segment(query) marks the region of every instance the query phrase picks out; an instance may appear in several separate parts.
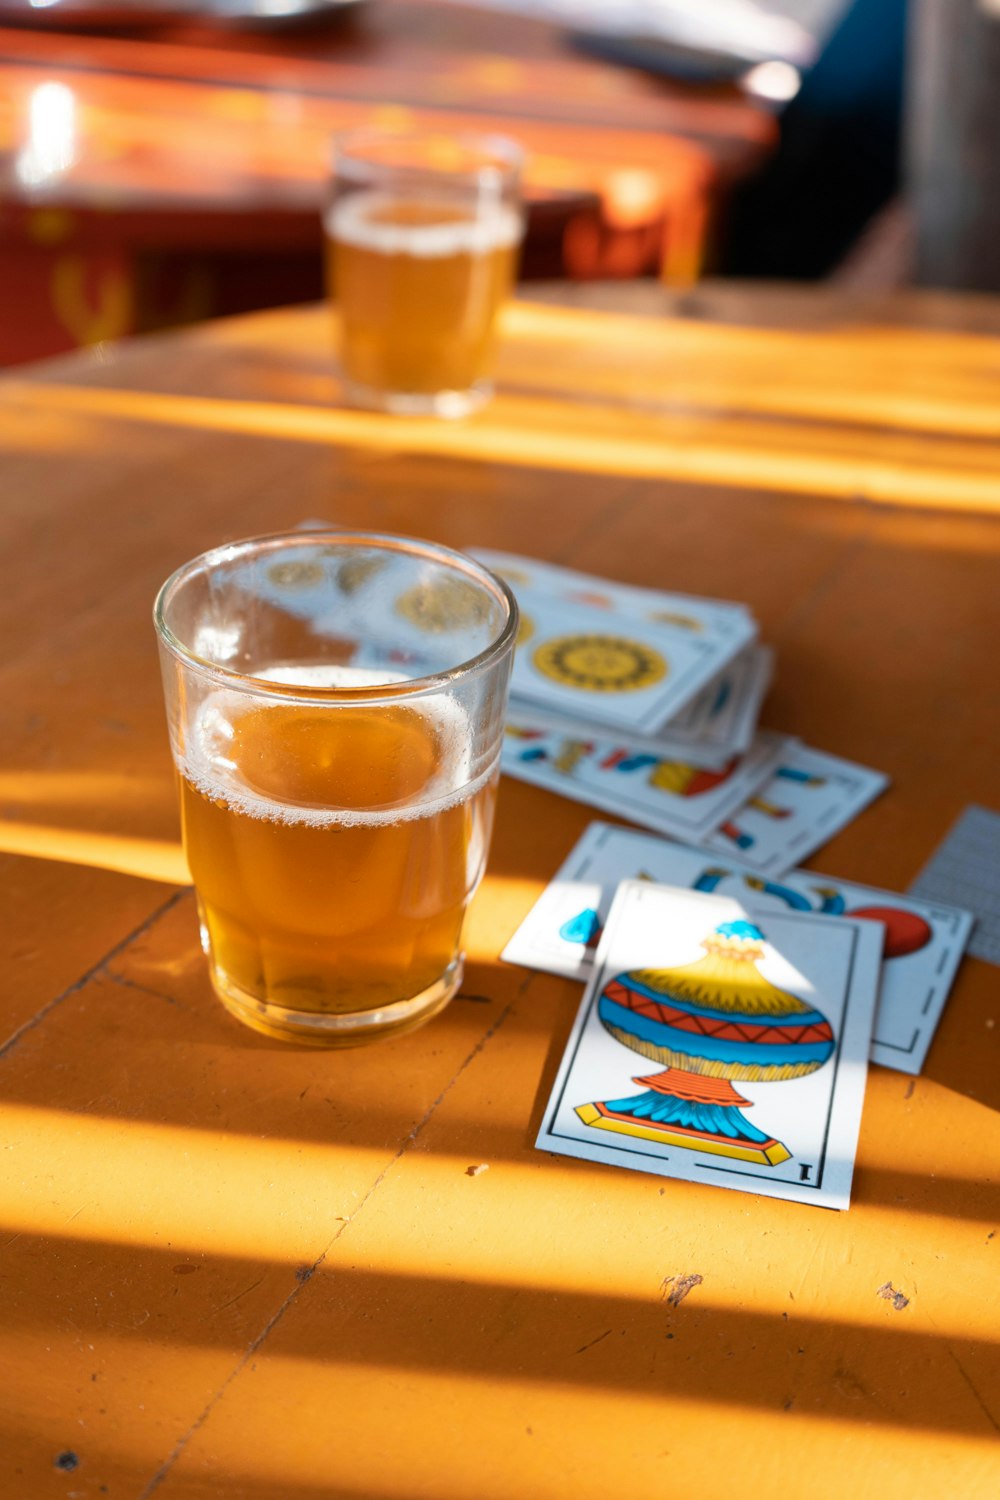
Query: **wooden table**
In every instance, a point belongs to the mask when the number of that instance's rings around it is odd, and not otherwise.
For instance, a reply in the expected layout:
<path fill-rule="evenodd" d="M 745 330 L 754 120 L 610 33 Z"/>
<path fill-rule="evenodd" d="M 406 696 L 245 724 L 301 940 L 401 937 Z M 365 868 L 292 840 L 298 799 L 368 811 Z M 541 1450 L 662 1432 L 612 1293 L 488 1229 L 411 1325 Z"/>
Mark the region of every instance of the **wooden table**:
<path fill-rule="evenodd" d="M 272 1044 L 231 1022 L 209 993 L 180 849 L 149 606 L 157 584 L 180 561 L 218 541 L 318 518 L 523 551 L 624 579 L 747 600 L 778 655 L 767 723 L 892 774 L 893 788 L 816 857 L 820 869 L 902 891 L 967 801 L 997 805 L 1000 506 L 1000 317 L 996 304 L 928 298 L 865 307 L 834 296 L 707 288 L 690 298 L 614 312 L 523 303 L 509 310 L 498 399 L 465 425 L 397 422 L 341 408 L 323 309 L 267 314 L 73 356 L 0 382 L 4 762 L 0 774 L 3 928 L 0 1494 L 5 1499 L 223 1497 L 227 1500 L 556 1500 L 573 1494 L 888 1500 L 950 1495 L 989 1500 L 998 1493 L 998 977 L 985 963 L 964 962 L 922 1078 L 870 1070 L 852 1207 L 843 1215 L 553 1158 L 530 1145 L 581 993 L 573 983 L 500 964 L 499 950 L 589 819 L 588 809 L 521 784 L 504 782 L 491 868 L 470 915 L 467 988 L 438 1021 L 404 1039 L 330 1056 Z M 671 1277 L 701 1277 L 679 1306 L 665 1300 Z M 898 1307 L 877 1293 L 888 1282 L 909 1301 Z"/>
<path fill-rule="evenodd" d="M 0 269 L 8 312 L 0 326 L 0 365 L 40 357 L 102 339 L 233 311 L 311 299 L 321 294 L 321 214 L 332 134 L 361 125 L 506 132 L 522 141 L 528 156 L 529 229 L 525 273 L 633 276 L 659 272 L 677 284 L 699 276 L 709 237 L 709 222 L 734 182 L 764 160 L 776 137 L 768 111 L 734 90 L 670 85 L 576 55 L 554 25 L 426 0 L 371 0 L 353 15 L 309 27 L 264 31 L 193 23 L 96 35 L 47 27 L 44 7 L 34 14 L 41 31 L 0 26 Z"/>

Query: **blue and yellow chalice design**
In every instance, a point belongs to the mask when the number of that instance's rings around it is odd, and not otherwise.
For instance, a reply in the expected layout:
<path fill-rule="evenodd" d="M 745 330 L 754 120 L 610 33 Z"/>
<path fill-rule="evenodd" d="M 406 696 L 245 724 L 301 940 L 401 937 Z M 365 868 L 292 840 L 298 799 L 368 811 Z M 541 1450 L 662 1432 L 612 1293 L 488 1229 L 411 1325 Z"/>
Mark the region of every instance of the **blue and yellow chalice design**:
<path fill-rule="evenodd" d="M 836 1038 L 827 1019 L 800 998 L 773 985 L 757 967 L 765 952 L 763 931 L 745 919 L 720 924 L 703 941 L 704 958 L 676 968 L 638 970 L 618 975 L 606 984 L 598 1001 L 598 1015 L 606 1030 L 624 1046 L 664 1066 L 664 1071 L 632 1080 L 646 1089 L 636 1096 L 577 1106 L 576 1113 L 586 1125 L 662 1143 L 774 1166 L 791 1157 L 785 1145 L 755 1128 L 740 1111 L 751 1103 L 737 1092 L 732 1081 L 775 1082 L 802 1077 L 819 1069 L 833 1053 Z"/>

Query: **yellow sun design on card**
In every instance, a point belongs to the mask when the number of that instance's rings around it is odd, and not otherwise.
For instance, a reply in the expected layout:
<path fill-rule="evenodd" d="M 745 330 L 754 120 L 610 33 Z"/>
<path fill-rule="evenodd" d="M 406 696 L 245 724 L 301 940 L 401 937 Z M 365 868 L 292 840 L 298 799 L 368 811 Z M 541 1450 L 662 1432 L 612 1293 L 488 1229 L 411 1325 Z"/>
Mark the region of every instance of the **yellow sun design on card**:
<path fill-rule="evenodd" d="M 662 680 L 668 673 L 668 663 L 658 652 L 644 644 L 628 638 L 601 634 L 580 634 L 554 638 L 539 645 L 533 655 L 534 666 L 544 676 L 561 685 L 586 691 L 609 693 L 631 692 L 646 688 Z"/>

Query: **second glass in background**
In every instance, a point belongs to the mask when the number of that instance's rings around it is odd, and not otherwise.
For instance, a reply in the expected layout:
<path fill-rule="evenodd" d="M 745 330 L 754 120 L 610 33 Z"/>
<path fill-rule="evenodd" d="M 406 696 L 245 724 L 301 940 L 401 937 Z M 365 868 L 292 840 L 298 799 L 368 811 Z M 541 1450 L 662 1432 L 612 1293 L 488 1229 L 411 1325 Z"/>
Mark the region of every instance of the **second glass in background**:
<path fill-rule="evenodd" d="M 361 131 L 339 137 L 334 146 L 332 197 L 324 219 L 328 286 L 337 306 L 341 358 L 348 397 L 357 404 L 398 414 L 461 417 L 490 397 L 497 315 L 513 284 L 523 226 L 520 198 L 521 151 L 503 137 L 452 137 L 447 135 Z"/>

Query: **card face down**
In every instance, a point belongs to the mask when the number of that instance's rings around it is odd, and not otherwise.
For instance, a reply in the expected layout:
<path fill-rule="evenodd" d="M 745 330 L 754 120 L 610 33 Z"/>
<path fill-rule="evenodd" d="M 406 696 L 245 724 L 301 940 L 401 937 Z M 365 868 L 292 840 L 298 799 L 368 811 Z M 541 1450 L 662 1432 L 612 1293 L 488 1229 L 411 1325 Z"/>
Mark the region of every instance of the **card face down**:
<path fill-rule="evenodd" d="M 806 870 L 792 871 L 779 882 L 764 879 L 737 861 L 665 841 L 655 836 L 596 822 L 587 829 L 504 950 L 503 959 L 585 981 L 590 974 L 597 943 L 619 881 L 636 878 L 750 900 L 757 910 L 811 912 L 883 922 L 886 939 L 870 1059 L 908 1075 L 920 1073 L 974 922 L 970 913 Z"/>
<path fill-rule="evenodd" d="M 839 1209 L 847 1209 L 863 1100 L 883 933 L 877 923 L 817 915 L 755 912 L 745 901 L 628 880 L 620 885 L 535 1143 L 541 1150 L 670 1177 Z"/>
<path fill-rule="evenodd" d="M 1000 813 L 972 804 L 967 806 L 910 889 L 915 898 L 964 905 L 974 914 L 975 923 L 969 946 L 971 956 L 1000 966 Z"/>

